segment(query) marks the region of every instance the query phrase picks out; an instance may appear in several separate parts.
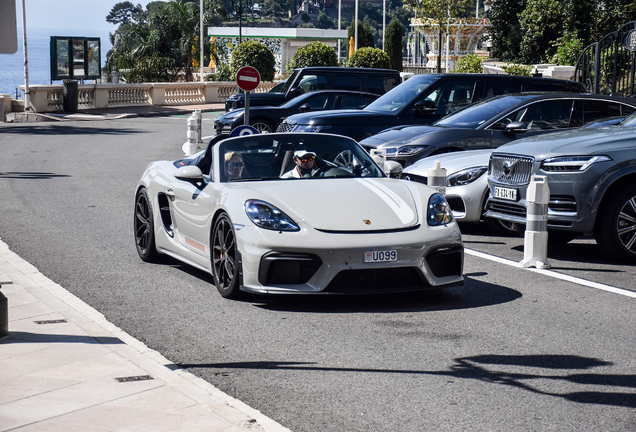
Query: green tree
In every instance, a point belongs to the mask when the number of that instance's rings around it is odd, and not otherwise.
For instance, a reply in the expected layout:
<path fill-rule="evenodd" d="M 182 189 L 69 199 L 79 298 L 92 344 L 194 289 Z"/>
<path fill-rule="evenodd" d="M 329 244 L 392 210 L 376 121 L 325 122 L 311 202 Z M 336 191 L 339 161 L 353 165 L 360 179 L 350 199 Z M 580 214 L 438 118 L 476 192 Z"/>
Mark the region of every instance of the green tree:
<path fill-rule="evenodd" d="M 347 67 L 370 68 L 391 68 L 391 61 L 388 55 L 383 51 L 378 48 L 367 47 L 359 48 L 359 49 L 351 55 L 347 63 Z"/>
<path fill-rule="evenodd" d="M 234 77 L 239 69 L 244 66 L 252 66 L 258 70 L 263 81 L 273 81 L 275 73 L 275 59 L 273 54 L 267 47 L 260 43 L 252 40 L 248 40 L 238 45 L 232 53 L 232 58 L 230 64 Z"/>
<path fill-rule="evenodd" d="M 132 21 L 139 22 L 144 10 L 140 4 L 136 5 L 129 1 L 121 2 L 115 4 L 106 18 L 106 21 L 112 24 L 118 25 L 119 24 L 125 24 Z"/>
<path fill-rule="evenodd" d="M 316 28 L 327 29 L 329 29 L 334 28 L 334 24 L 330 17 L 326 14 L 324 12 L 320 11 L 315 24 Z"/>
<path fill-rule="evenodd" d="M 520 48 L 520 60 L 524 63 L 529 64 L 545 62 L 557 53 L 555 43 L 563 34 L 565 29 L 564 24 L 565 9 L 564 4 L 561 0 L 529 0 L 519 18 L 522 37 Z"/>
<path fill-rule="evenodd" d="M 337 57 L 334 49 L 325 43 L 317 41 L 311 43 L 299 48 L 293 56 L 289 65 L 290 69 L 294 69 L 304 67 L 329 66 L 337 66 L 338 64 Z"/>
<path fill-rule="evenodd" d="M 403 70 L 402 64 L 403 58 L 403 45 L 402 47 L 403 29 L 402 24 L 397 19 L 393 19 L 386 28 L 385 41 L 385 45 L 384 50 L 390 58 L 391 68 L 399 71 Z"/>
<path fill-rule="evenodd" d="M 358 49 L 364 47 L 374 47 L 374 39 L 368 24 L 366 24 L 358 20 Z M 352 37 L 354 37 L 355 31 L 355 21 L 352 21 L 348 29 L 348 41 Z"/>
<path fill-rule="evenodd" d="M 492 8 L 489 12 L 491 26 L 487 29 L 492 40 L 491 57 L 499 59 L 503 61 L 518 61 L 520 57 L 520 49 L 522 34 L 519 16 L 525 7 L 527 0 L 498 0 L 492 3 Z"/>

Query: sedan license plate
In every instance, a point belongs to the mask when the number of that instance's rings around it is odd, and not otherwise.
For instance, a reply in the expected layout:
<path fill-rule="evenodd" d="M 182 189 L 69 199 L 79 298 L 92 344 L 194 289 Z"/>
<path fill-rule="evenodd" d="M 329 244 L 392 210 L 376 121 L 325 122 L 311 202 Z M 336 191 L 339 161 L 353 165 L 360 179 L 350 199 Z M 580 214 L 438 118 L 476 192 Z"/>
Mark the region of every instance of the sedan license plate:
<path fill-rule="evenodd" d="M 494 189 L 494 197 L 506 200 L 517 201 L 517 189 L 504 188 L 495 186 Z"/>
<path fill-rule="evenodd" d="M 390 262 L 397 261 L 397 250 L 378 250 L 374 251 L 365 251 L 365 262 L 369 263 L 378 262 Z"/>

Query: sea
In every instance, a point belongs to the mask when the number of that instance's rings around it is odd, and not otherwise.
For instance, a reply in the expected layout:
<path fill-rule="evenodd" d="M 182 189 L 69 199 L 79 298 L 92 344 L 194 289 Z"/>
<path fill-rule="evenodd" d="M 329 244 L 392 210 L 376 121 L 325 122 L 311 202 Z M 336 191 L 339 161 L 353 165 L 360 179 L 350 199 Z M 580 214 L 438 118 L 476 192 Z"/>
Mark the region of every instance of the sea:
<path fill-rule="evenodd" d="M 29 85 L 42 84 L 51 84 L 50 61 L 50 36 L 57 36 L 101 38 L 101 64 L 103 69 L 106 61 L 106 53 L 112 49 L 108 30 L 79 30 L 67 31 L 59 29 L 27 28 L 27 43 L 28 63 Z M 18 29 L 18 51 L 13 54 L 0 54 L 0 93 L 10 94 L 17 99 L 23 99 L 23 92 L 17 88 L 25 84 L 23 44 L 23 34 L 22 29 Z M 62 80 L 57 80 L 52 84 L 62 84 Z M 92 79 L 85 82 L 92 82 Z"/>

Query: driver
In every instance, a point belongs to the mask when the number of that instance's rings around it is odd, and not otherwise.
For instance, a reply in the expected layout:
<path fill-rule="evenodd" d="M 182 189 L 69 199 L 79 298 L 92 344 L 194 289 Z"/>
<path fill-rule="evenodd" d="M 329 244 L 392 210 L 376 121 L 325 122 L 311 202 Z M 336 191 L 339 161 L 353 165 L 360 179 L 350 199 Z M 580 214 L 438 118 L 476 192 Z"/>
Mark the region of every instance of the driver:
<path fill-rule="evenodd" d="M 306 176 L 311 176 L 315 171 L 315 163 L 316 155 L 314 152 L 303 150 L 296 150 L 293 159 L 297 165 L 293 169 L 283 174 L 280 178 L 302 178 Z"/>

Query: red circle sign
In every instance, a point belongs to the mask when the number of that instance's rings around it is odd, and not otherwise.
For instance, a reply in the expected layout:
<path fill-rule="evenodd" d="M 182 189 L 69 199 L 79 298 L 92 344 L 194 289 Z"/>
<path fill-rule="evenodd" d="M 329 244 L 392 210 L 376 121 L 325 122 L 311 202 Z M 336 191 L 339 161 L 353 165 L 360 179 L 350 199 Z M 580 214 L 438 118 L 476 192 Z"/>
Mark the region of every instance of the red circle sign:
<path fill-rule="evenodd" d="M 244 66 L 239 69 L 236 75 L 236 81 L 238 86 L 241 90 L 249 92 L 257 88 L 260 83 L 260 74 L 257 69 L 251 66 Z"/>

